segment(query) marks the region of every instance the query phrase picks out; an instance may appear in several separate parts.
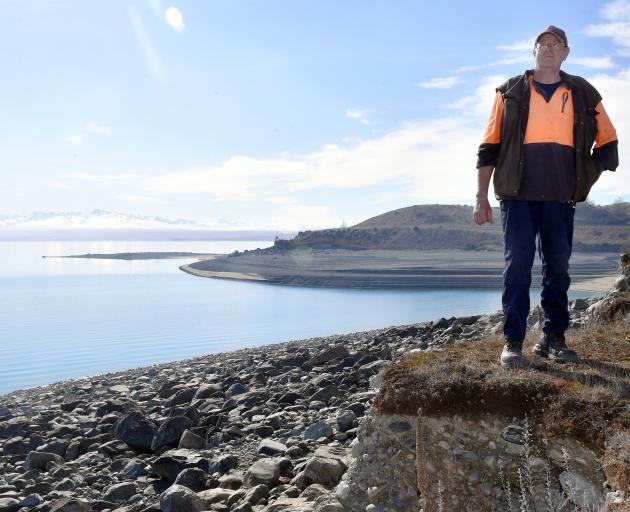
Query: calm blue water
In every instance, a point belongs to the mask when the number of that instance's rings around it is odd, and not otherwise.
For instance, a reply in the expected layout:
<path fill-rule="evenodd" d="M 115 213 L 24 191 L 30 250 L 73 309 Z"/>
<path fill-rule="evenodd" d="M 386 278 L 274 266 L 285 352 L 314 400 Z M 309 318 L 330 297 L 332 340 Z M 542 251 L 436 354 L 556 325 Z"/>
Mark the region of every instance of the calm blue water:
<path fill-rule="evenodd" d="M 41 255 L 154 251 L 182 251 L 218 253 L 268 246 L 271 242 L 0 242 L 0 393 L 62 380 L 270 343 L 419 322 L 437 318 L 497 311 L 500 307 L 500 290 L 355 290 L 288 287 L 200 278 L 181 272 L 178 266 L 191 261 L 186 259 L 137 261 L 72 259 L 42 259 Z M 532 304 L 538 300 L 533 290 Z"/>

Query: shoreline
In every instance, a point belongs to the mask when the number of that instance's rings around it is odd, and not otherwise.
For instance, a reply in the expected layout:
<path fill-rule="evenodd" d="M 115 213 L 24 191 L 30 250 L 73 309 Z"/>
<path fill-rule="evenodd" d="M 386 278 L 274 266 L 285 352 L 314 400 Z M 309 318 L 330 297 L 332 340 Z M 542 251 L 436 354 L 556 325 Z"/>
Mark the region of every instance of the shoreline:
<path fill-rule="evenodd" d="M 485 288 L 502 288 L 503 253 L 499 251 L 434 251 L 388 250 L 359 251 L 337 250 L 312 251 L 305 250 L 280 254 L 243 254 L 236 256 L 223 256 L 191 263 L 178 267 L 184 272 L 200 277 L 246 281 L 288 286 L 365 289 Z M 571 263 L 572 290 L 597 293 L 609 290 L 618 274 L 618 253 L 574 253 Z M 531 273 L 535 279 L 541 274 L 540 262 L 535 262 Z"/>
<path fill-rule="evenodd" d="M 277 343 L 62 381 L 0 395 L 0 478 L 11 475 L 3 489 L 15 506 L 39 492 L 38 504 L 49 508 L 73 500 L 78 510 L 124 510 L 128 512 L 160 512 L 163 498 L 184 484 L 205 504 L 200 509 L 215 509 L 211 505 L 220 502 L 227 511 L 229 502 L 247 503 L 246 492 L 264 482 L 267 490 L 260 511 L 283 510 L 319 511 L 317 507 L 297 508 L 313 495 L 335 507 L 329 510 L 343 511 L 337 486 L 350 466 L 362 423 L 368 418 L 381 381 L 380 372 L 405 353 L 441 351 L 447 343 L 500 342 L 501 313 L 460 317 Z M 586 326 L 586 309 L 595 299 L 572 301 L 572 329 Z M 16 468 L 35 482 L 17 487 Z M 77 475 L 76 484 L 67 487 L 69 473 Z M 338 468 L 331 478 L 330 464 Z M 538 316 L 529 318 L 532 329 Z"/>

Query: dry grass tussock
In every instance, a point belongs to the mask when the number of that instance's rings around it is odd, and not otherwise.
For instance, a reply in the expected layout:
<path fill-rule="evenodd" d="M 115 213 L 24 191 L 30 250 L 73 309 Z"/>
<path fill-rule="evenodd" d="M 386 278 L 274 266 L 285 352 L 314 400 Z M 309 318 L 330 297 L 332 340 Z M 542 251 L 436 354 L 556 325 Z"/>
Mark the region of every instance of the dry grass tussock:
<path fill-rule="evenodd" d="M 454 342 L 438 352 L 420 352 L 404 356 L 389 367 L 384 373 L 381 388 L 375 400 L 375 407 L 384 412 L 415 415 L 420 407 L 426 412 L 460 413 L 468 415 L 478 413 L 497 413 L 522 417 L 528 414 L 539 427 L 543 427 L 543 435 L 553 435 L 560 432 L 572 435 L 596 449 L 602 450 L 607 435 L 615 432 L 630 431 L 630 324 L 626 322 L 598 324 L 583 330 L 567 332 L 567 343 L 578 351 L 578 362 L 571 364 L 557 364 L 531 354 L 531 349 L 539 335 L 532 333 L 527 336 L 524 346 L 524 365 L 517 369 L 507 369 L 500 366 L 499 359 L 503 341 L 498 335 L 478 342 Z"/>

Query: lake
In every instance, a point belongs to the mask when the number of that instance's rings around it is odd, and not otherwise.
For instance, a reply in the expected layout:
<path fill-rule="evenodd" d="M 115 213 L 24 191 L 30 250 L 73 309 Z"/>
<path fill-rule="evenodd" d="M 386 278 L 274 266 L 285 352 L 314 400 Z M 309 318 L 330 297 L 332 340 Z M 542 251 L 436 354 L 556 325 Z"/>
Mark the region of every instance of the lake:
<path fill-rule="evenodd" d="M 204 253 L 224 253 L 272 245 L 269 241 L 235 242 L 65 242 L 0 242 L 0 369 L 0 393 L 75 378 L 271 343 L 414 323 L 445 317 L 494 312 L 500 309 L 500 289 L 365 290 L 292 287 L 194 277 L 177 268 L 196 259 L 131 260 L 57 259 L 42 256 L 94 253 L 181 251 Z M 532 290 L 532 304 L 538 303 L 538 290 Z M 571 298 L 589 296 L 580 292 L 571 294 Z"/>

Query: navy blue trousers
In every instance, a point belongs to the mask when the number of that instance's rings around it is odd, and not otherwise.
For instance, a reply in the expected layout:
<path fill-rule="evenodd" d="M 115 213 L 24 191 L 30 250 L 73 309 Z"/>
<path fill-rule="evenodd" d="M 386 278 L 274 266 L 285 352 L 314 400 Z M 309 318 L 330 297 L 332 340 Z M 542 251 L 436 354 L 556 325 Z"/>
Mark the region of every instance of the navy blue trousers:
<path fill-rule="evenodd" d="M 541 303 L 544 313 L 543 332 L 563 335 L 568 326 L 569 318 L 567 293 L 570 284 L 569 269 L 569 260 L 572 252 L 573 222 L 575 209 L 571 204 L 549 201 L 501 200 L 500 205 L 503 228 L 505 265 L 502 304 L 505 317 L 504 330 L 505 338 L 514 341 L 522 341 L 525 336 L 530 305 L 529 292 L 531 281 L 531 271 L 537 247 L 542 263 L 542 280 Z"/>

